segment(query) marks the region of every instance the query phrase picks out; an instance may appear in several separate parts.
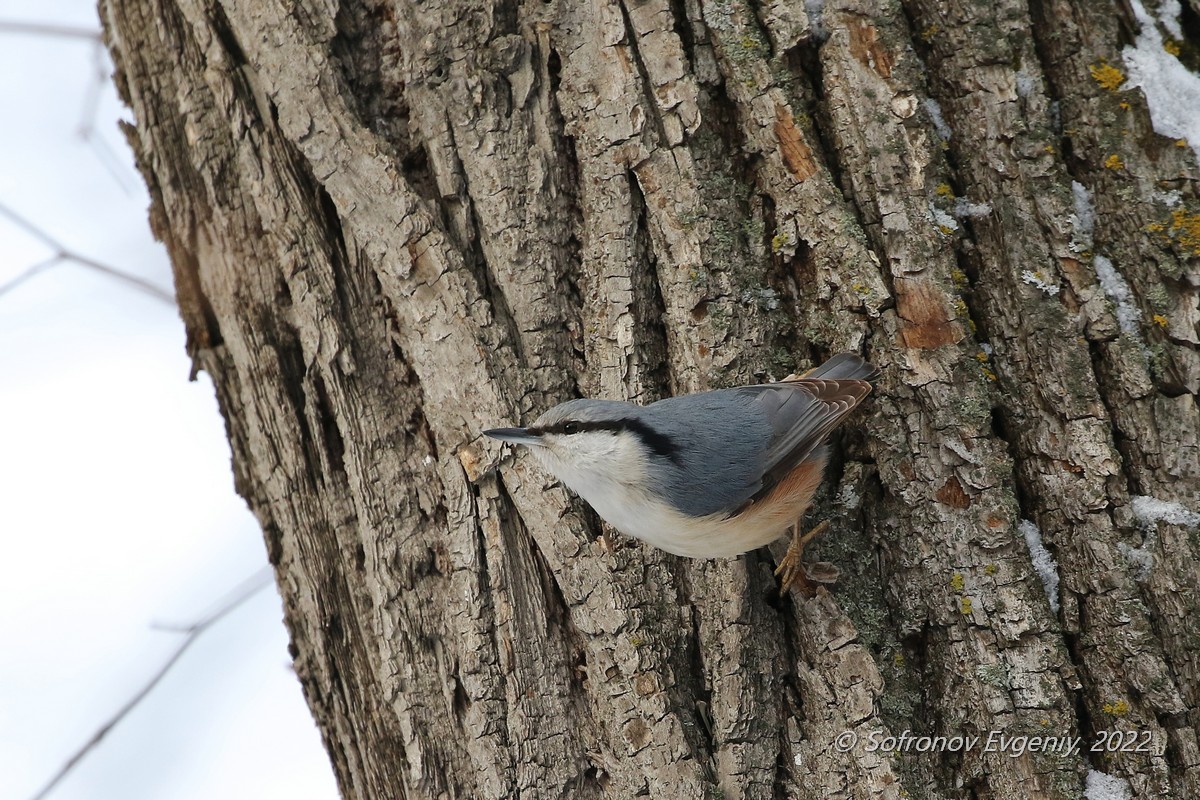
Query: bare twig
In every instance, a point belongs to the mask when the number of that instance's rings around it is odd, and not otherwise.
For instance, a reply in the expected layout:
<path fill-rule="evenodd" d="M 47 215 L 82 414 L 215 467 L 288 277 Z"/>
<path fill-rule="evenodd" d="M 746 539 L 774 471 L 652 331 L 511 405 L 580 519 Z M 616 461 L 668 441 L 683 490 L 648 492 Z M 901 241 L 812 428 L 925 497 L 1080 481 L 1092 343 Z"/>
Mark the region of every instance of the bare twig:
<path fill-rule="evenodd" d="M 35 796 L 33 800 L 44 800 L 102 740 L 146 698 L 204 633 L 271 583 L 271 570 L 266 567 L 242 583 L 209 613 L 192 623 L 173 626 L 154 625 L 157 630 L 169 630 L 184 637 L 173 652 L 150 679 L 137 691 L 74 752 Z M 130 186 L 118 168 L 123 166 L 107 142 L 97 134 L 95 120 L 99 110 L 102 90 L 107 77 L 101 32 L 96 29 L 44 23 L 0 20 L 0 34 L 38 35 L 85 41 L 91 43 L 94 57 L 94 71 L 84 99 L 78 134 L 98 155 L 117 181 L 128 191 Z M 64 263 L 74 263 L 125 283 L 164 302 L 174 304 L 173 294 L 152 282 L 71 250 L 54 236 L 1 203 L 0 217 L 22 230 L 52 251 L 52 255 L 34 264 L 0 287 L 0 297 L 39 274 Z"/>
<path fill-rule="evenodd" d="M 89 145 L 101 163 L 126 194 L 131 194 L 136 189 L 130 177 L 127 162 L 118 157 L 113 148 L 97 129 L 96 124 L 104 87 L 108 82 L 111 67 L 107 59 L 107 54 L 101 41 L 96 41 L 92 48 L 93 62 L 93 73 L 84 100 L 77 133 L 82 141 Z"/>
<path fill-rule="evenodd" d="M 239 607 L 260 591 L 271 584 L 272 576 L 270 567 L 264 567 L 237 587 L 209 614 L 190 624 L 171 628 L 175 632 L 184 634 L 185 638 L 158 671 L 63 764 L 58 771 L 31 800 L 44 800 L 65 777 L 93 750 L 99 745 L 106 735 L 130 713 L 161 681 L 195 641 L 208 629 Z M 154 626 L 162 631 L 163 626 Z"/>
<path fill-rule="evenodd" d="M 6 20 L 0 20 L 0 33 L 30 34 L 65 38 L 101 41 L 101 32 L 94 28 L 60 25 L 49 23 L 26 22 Z"/>
<path fill-rule="evenodd" d="M 14 278 L 6 283 L 0 285 L 0 296 L 14 289 L 18 286 L 41 272 L 45 271 L 61 263 L 65 259 L 61 254 L 57 254 L 47 259 L 36 263 Z"/>
<path fill-rule="evenodd" d="M 102 87 L 107 78 L 104 55 L 103 45 L 99 41 L 92 47 L 93 67 L 92 79 L 89 84 L 83 103 L 83 110 L 78 132 L 82 138 L 87 139 L 94 127 L 94 120 L 99 107 Z"/>
<path fill-rule="evenodd" d="M 174 304 L 174 294 L 152 282 L 72 251 L 55 238 L 4 205 L 0 203 L 0 215 L 56 252 L 53 256 L 34 265 L 10 281 L 0 286 L 0 297 L 35 275 L 64 262 L 72 262 L 124 282 L 141 291 L 170 304 Z"/>
<path fill-rule="evenodd" d="M 0 203 L 0 214 L 6 217 L 15 225 L 48 246 L 61 252 L 67 250 L 56 239 L 19 215 Z"/>
<path fill-rule="evenodd" d="M 126 165 L 114 156 L 112 147 L 96 133 L 95 120 L 98 113 L 103 85 L 107 84 L 109 71 L 101 31 L 95 28 L 68 26 L 47 23 L 0 20 L 0 34 L 8 33 L 22 35 L 44 36 L 91 42 L 95 67 L 84 98 L 78 136 L 96 152 L 101 162 L 125 192 L 130 193 L 133 189 L 129 178 L 120 168 Z"/>

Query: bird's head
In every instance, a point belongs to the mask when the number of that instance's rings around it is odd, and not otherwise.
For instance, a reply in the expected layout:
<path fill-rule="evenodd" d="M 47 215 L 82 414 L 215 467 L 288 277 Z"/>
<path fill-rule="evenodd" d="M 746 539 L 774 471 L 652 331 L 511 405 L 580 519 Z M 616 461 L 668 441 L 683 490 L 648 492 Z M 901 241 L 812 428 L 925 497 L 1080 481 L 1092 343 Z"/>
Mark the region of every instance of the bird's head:
<path fill-rule="evenodd" d="M 577 399 L 560 404 L 548 410 L 529 427 L 492 429 L 482 432 L 492 438 L 526 446 L 541 464 L 574 490 L 586 496 L 591 485 L 598 482 L 637 483 L 644 481 L 653 455 L 673 457 L 676 449 L 674 442 L 653 428 L 643 408 L 625 402 L 585 399 Z"/>

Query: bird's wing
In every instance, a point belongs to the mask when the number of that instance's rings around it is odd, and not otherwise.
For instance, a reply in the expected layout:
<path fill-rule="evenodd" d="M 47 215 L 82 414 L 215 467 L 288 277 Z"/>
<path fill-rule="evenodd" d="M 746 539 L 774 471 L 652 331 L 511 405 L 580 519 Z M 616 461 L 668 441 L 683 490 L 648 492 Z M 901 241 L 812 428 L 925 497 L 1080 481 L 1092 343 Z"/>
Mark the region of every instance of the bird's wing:
<path fill-rule="evenodd" d="M 652 476 L 662 484 L 660 489 L 680 511 L 695 518 L 718 512 L 733 516 L 768 494 L 806 458 L 810 458 L 828 435 L 872 389 L 870 381 L 878 377 L 878 370 L 854 354 L 836 356 L 807 375 L 774 383 L 711 391 L 665 399 L 640 409 L 649 424 L 683 449 L 685 462 L 663 459 Z"/>
<path fill-rule="evenodd" d="M 807 372 L 801 377 L 813 379 L 820 378 L 828 380 L 835 380 L 852 379 L 873 382 L 880 377 L 880 370 L 854 353 L 842 353 L 831 358 L 819 366 Z"/>
<path fill-rule="evenodd" d="M 764 460 L 761 486 L 747 502 L 753 502 L 767 495 L 775 485 L 815 451 L 824 440 L 871 391 L 871 382 L 859 379 L 826 379 L 805 377 L 771 384 L 748 386 L 733 390 L 748 396 L 751 403 L 764 414 L 772 429 L 772 436 Z"/>

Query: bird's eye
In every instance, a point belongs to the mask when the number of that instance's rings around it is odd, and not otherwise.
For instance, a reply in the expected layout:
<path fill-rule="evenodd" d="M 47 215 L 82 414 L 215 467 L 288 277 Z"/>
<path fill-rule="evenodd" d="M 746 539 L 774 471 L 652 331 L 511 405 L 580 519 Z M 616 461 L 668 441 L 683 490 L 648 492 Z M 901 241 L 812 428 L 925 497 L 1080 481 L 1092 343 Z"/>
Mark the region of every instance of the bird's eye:
<path fill-rule="evenodd" d="M 576 422 L 568 422 L 563 425 L 562 430 L 564 434 L 569 435 L 579 433 L 581 429 L 579 424 Z"/>

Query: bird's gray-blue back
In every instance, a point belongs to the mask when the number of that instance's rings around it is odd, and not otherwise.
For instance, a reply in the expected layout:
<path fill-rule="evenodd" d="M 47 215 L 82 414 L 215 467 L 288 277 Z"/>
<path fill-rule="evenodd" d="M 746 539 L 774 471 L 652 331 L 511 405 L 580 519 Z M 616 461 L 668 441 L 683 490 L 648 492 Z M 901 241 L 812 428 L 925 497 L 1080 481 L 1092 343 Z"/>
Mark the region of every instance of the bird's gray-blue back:
<path fill-rule="evenodd" d="M 691 516 L 701 516 L 735 509 L 760 490 L 764 461 L 773 433 L 770 421 L 748 396 L 735 390 L 721 390 L 661 400 L 641 409 L 645 421 L 679 447 L 674 458 L 655 457 L 653 472 L 658 488 L 677 510 Z"/>

